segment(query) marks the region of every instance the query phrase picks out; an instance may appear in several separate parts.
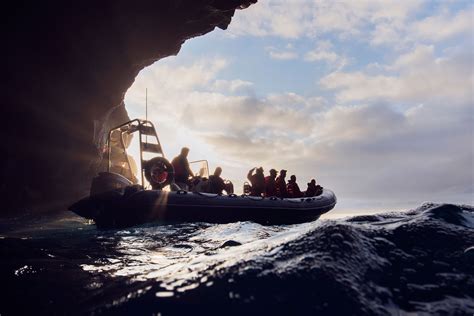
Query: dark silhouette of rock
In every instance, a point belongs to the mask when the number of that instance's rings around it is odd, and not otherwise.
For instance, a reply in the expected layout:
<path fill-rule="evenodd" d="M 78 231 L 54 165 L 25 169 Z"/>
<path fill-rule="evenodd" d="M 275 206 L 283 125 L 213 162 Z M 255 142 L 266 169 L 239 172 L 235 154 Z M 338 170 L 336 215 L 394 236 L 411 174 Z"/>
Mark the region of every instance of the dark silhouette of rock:
<path fill-rule="evenodd" d="M 236 9 L 247 7 L 257 0 L 235 0 L 143 1 L 105 0 L 107 1 L 45 2 L 11 2 L 9 8 L 2 10 L 3 19 L 2 37 L 4 62 L 1 115 L 4 120 L 1 151 L 2 161 L 0 169 L 1 180 L 0 191 L 3 203 L 0 214 L 25 210 L 45 210 L 62 209 L 71 201 L 87 193 L 91 178 L 100 166 L 104 143 L 107 129 L 128 119 L 123 103 L 124 95 L 141 69 L 164 57 L 177 54 L 181 46 L 187 39 L 210 32 L 216 27 L 226 29 Z"/>
<path fill-rule="evenodd" d="M 231 240 L 229 240 L 225 242 L 218 248 L 220 248 L 233 247 L 242 245 L 243 244 L 237 241 Z"/>

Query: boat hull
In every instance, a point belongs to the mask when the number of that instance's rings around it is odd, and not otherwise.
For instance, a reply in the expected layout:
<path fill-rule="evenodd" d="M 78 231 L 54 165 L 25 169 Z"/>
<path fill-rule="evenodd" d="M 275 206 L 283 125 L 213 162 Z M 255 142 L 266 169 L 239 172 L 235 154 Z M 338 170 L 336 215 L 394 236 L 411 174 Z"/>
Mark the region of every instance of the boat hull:
<path fill-rule="evenodd" d="M 94 220 L 99 228 L 114 228 L 127 227 L 149 222 L 194 222 L 227 223 L 242 221 L 251 221 L 267 225 L 284 224 L 293 224 L 314 221 L 334 207 L 337 201 L 333 191 L 324 189 L 323 193 L 316 197 L 288 199 L 251 197 L 252 196 L 221 195 L 202 193 L 195 193 L 183 191 L 171 192 L 156 190 L 142 190 L 128 194 L 123 194 L 118 191 L 107 192 L 81 200 L 73 205 L 69 209 L 77 214 L 86 218 Z"/>

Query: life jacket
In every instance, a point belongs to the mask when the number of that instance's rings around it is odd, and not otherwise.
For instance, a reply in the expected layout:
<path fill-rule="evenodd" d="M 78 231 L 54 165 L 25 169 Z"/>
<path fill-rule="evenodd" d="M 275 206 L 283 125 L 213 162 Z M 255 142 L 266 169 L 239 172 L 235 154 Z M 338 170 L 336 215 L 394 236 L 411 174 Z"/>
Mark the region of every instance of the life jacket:
<path fill-rule="evenodd" d="M 285 179 L 280 177 L 277 177 L 276 180 L 276 196 L 279 197 L 284 198 L 288 196 L 287 189 L 285 181 Z"/>
<path fill-rule="evenodd" d="M 271 177 L 272 176 L 268 176 L 266 177 L 265 178 L 265 196 L 269 197 L 273 196 L 277 196 L 277 187 L 276 183 L 275 178 Z"/>
<path fill-rule="evenodd" d="M 287 186 L 288 196 L 292 198 L 296 198 L 304 196 L 303 195 L 299 188 L 298 184 L 295 182 L 290 181 Z"/>

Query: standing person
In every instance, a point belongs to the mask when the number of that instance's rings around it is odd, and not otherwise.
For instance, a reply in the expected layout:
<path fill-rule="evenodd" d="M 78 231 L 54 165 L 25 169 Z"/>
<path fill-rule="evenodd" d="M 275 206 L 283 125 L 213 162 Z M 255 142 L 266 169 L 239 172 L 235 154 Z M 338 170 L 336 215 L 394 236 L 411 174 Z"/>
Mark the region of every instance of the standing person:
<path fill-rule="evenodd" d="M 277 172 L 275 169 L 271 169 L 270 171 L 270 175 L 266 177 L 265 178 L 265 196 L 268 197 L 275 196 L 277 195 L 276 184 L 276 180 Z"/>
<path fill-rule="evenodd" d="M 179 155 L 173 159 L 171 163 L 174 169 L 175 175 L 175 182 L 181 189 L 185 190 L 189 190 L 189 177 L 193 175 L 192 171 L 191 171 L 187 157 L 189 153 L 189 148 L 183 147 Z"/>
<path fill-rule="evenodd" d="M 295 175 L 291 175 L 290 180 L 288 180 L 287 189 L 288 196 L 291 198 L 298 198 L 303 196 L 303 194 L 300 189 L 297 183 L 296 182 L 296 177 Z"/>
<path fill-rule="evenodd" d="M 264 172 L 262 167 L 256 168 L 257 167 L 250 169 L 247 175 L 247 179 L 251 182 L 251 186 L 250 195 L 255 196 L 262 196 L 265 190 L 265 181 Z M 255 174 L 252 173 L 255 171 Z"/>
<path fill-rule="evenodd" d="M 209 189 L 210 193 L 222 194 L 222 191 L 225 190 L 226 186 L 223 179 L 220 177 L 222 173 L 222 168 L 218 166 L 215 170 L 213 175 L 209 176 Z"/>
<path fill-rule="evenodd" d="M 287 170 L 282 169 L 280 172 L 280 174 L 276 179 L 276 192 L 277 192 L 276 196 L 281 198 L 285 198 L 288 196 L 287 191 L 286 185 L 286 181 L 285 179 Z"/>

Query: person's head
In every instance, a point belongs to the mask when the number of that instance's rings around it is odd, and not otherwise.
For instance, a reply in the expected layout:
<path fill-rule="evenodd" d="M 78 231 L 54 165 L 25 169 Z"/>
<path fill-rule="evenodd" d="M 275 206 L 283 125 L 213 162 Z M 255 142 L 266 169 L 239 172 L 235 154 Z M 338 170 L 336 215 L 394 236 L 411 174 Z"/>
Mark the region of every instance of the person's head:
<path fill-rule="evenodd" d="M 187 157 L 189 152 L 189 148 L 185 147 L 184 146 L 181 150 L 181 156 Z"/>
<path fill-rule="evenodd" d="M 260 167 L 256 169 L 256 173 L 259 174 L 263 174 L 264 172 L 263 167 Z"/>
<path fill-rule="evenodd" d="M 287 170 L 282 169 L 281 171 L 280 169 L 280 177 L 284 177 L 282 178 L 286 177 Z"/>
<path fill-rule="evenodd" d="M 271 177 L 276 177 L 277 173 L 278 172 L 274 169 L 270 169 L 269 173 L 270 171 L 270 174 Z"/>
<path fill-rule="evenodd" d="M 215 177 L 216 176 L 220 176 L 222 172 L 222 168 L 221 167 L 217 167 L 214 172 Z"/>
<path fill-rule="evenodd" d="M 291 175 L 290 179 L 292 182 L 296 182 L 296 176 L 295 175 Z"/>

